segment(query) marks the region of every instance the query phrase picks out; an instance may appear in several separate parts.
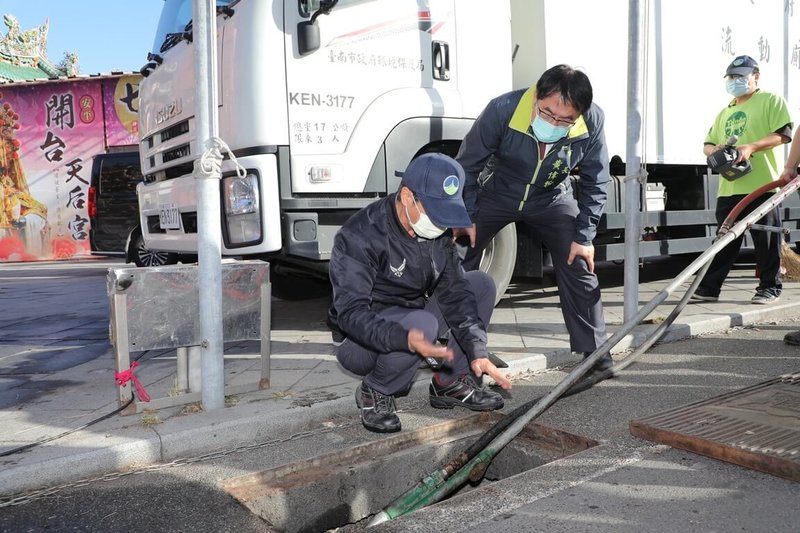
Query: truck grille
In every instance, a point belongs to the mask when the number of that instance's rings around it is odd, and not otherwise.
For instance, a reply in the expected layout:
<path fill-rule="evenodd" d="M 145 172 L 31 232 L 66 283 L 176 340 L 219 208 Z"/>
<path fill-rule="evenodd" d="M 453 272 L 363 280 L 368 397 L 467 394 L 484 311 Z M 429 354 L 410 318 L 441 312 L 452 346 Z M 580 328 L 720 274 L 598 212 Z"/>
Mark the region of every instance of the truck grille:
<path fill-rule="evenodd" d="M 184 121 L 180 122 L 165 130 L 160 134 L 161 140 L 162 143 L 179 136 L 189 132 L 189 120 Z"/>
<path fill-rule="evenodd" d="M 164 152 L 162 156 L 162 162 L 165 163 L 186 157 L 191 156 L 191 149 L 189 144 L 185 144 Z"/>

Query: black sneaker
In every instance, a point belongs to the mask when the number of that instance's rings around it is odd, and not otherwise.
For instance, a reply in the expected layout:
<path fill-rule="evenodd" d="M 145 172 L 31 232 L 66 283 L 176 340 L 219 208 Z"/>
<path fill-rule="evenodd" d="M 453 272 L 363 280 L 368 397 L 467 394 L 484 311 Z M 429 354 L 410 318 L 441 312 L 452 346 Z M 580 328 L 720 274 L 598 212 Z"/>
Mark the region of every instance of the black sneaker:
<path fill-rule="evenodd" d="M 421 368 L 428 368 L 436 372 L 441 369 L 441 361 L 435 358 L 431 357 L 425 357 L 420 365 Z M 508 364 L 493 352 L 488 352 L 487 357 L 497 368 L 508 368 Z"/>
<path fill-rule="evenodd" d="M 690 298 L 690 301 L 697 302 L 703 301 L 706 302 L 716 302 L 720 299 L 718 295 L 713 295 L 707 292 L 699 286 Z"/>
<path fill-rule="evenodd" d="M 380 433 L 387 433 L 396 432 L 401 430 L 401 424 L 396 412 L 396 407 L 394 397 L 380 393 L 362 382 L 355 394 L 356 404 L 360 409 L 360 413 L 362 424 L 367 430 Z"/>
<path fill-rule="evenodd" d="M 800 331 L 796 331 L 788 333 L 784 336 L 784 342 L 789 345 L 796 346 L 800 346 Z"/>
<path fill-rule="evenodd" d="M 479 386 L 471 374 L 461 375 L 454 383 L 447 386 L 439 386 L 433 378 L 429 387 L 430 403 L 432 407 L 440 409 L 451 409 L 456 406 L 462 406 L 474 411 L 489 411 L 499 409 L 504 406 L 504 399 L 498 392 L 486 390 Z"/>
<path fill-rule="evenodd" d="M 598 360 L 595 365 L 592 369 L 592 373 L 597 374 L 601 373 L 611 368 L 614 364 L 613 358 L 608 354 Z M 585 360 L 592 354 L 588 352 L 583 352 L 583 359 Z"/>

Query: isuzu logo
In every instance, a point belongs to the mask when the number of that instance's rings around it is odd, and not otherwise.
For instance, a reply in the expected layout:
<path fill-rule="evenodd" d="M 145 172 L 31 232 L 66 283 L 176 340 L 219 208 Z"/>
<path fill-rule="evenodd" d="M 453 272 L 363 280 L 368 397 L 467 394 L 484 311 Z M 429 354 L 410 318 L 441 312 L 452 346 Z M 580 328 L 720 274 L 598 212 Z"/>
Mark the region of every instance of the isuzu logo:
<path fill-rule="evenodd" d="M 182 112 L 182 103 L 181 99 L 177 99 L 169 103 L 164 106 L 156 112 L 156 124 L 160 125 L 165 122 L 172 118 L 181 114 Z"/>

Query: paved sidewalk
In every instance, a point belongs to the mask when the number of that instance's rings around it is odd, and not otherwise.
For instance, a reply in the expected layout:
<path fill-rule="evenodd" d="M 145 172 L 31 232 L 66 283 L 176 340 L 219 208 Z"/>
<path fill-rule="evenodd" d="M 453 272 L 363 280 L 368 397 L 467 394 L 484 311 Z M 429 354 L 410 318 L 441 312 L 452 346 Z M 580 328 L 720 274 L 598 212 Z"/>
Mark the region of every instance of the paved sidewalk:
<path fill-rule="evenodd" d="M 195 404 L 128 416 L 116 415 L 70 435 L 0 459 L 0 496 L 98 475 L 104 472 L 200 454 L 212 450 L 234 447 L 304 430 L 311 415 L 317 420 L 356 416 L 352 394 L 358 379 L 342 370 L 330 354 L 330 336 L 324 324 L 327 301 L 288 302 L 273 300 L 271 388 L 228 397 L 228 408 L 204 413 Z M 108 306 L 104 269 L 124 264 L 94 262 L 89 270 L 79 270 L 76 279 L 51 274 L 60 265 L 0 266 L 0 377 L 0 453 L 79 427 L 117 408 L 113 353 L 108 338 Z M 538 372 L 578 361 L 571 355 L 555 287 L 512 287 L 496 309 L 490 328 L 490 348 L 510 364 L 508 371 L 515 379 L 535 380 Z M 756 283 L 751 266 L 733 270 L 717 303 L 689 304 L 669 329 L 662 343 L 741 325 L 800 318 L 800 283 L 786 281 L 781 301 L 766 306 L 750 304 Z M 166 350 L 144 354 L 136 373 L 152 397 L 168 396 L 175 383 L 175 352 Z M 259 372 L 258 343 L 227 345 L 225 369 L 227 385 L 255 381 Z M 615 353 L 640 345 L 674 307 L 684 293 L 673 294 L 615 348 Z M 611 334 L 623 325 L 623 286 L 603 288 L 606 317 Z M 643 281 L 639 288 L 640 306 L 654 298 L 671 280 Z M 431 372 L 423 368 L 418 375 L 418 386 L 423 387 Z M 30 279 L 37 278 L 36 290 L 30 291 Z"/>

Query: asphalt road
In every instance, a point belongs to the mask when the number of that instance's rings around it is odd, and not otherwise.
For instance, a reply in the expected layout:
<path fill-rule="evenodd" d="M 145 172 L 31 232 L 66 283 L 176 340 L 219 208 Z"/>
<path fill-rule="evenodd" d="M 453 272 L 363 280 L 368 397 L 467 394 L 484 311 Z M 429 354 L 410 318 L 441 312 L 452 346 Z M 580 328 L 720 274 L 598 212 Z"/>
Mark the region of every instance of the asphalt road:
<path fill-rule="evenodd" d="M 11 533 L 49 531 L 99 532 L 120 531 L 195 532 L 199 530 L 222 532 L 269 532 L 268 525 L 247 510 L 220 488 L 218 481 L 297 460 L 314 450 L 340 448 L 360 443 L 370 438 L 355 420 L 331 432 L 313 432 L 299 439 L 182 466 L 164 466 L 154 471 L 138 473 L 78 487 L 67 487 L 51 495 L 17 506 L 0 509 L 0 531 Z M 693 373 L 700 380 L 713 380 L 723 392 L 728 382 L 756 382 L 799 369 L 800 348 L 783 345 L 781 338 L 794 324 L 778 323 L 744 328 L 654 347 L 643 359 L 641 365 L 630 366 L 630 377 L 624 376 L 576 396 L 559 401 L 545 416 L 544 423 L 580 427 L 582 435 L 609 442 L 636 440 L 625 431 L 629 418 L 639 415 L 631 385 L 658 386 L 653 367 L 660 364 L 671 373 Z M 712 501 L 719 496 L 714 486 L 683 486 L 666 481 L 664 487 L 653 487 L 643 478 L 642 485 L 626 488 L 635 491 L 667 492 L 673 501 L 694 498 L 697 502 L 694 516 L 675 516 L 659 498 L 643 498 L 637 508 L 621 509 L 626 514 L 661 518 L 649 524 L 648 531 L 710 531 L 709 522 L 717 522 L 717 531 L 731 531 L 732 519 L 740 523 L 739 531 L 796 532 L 797 504 L 800 499 L 800 485 L 678 450 L 667 452 L 679 463 L 729 480 L 730 490 L 737 489 L 734 499 L 720 506 Z M 581 501 L 574 490 L 562 490 L 542 500 L 542 509 L 505 517 L 500 531 L 575 531 L 576 524 L 584 523 L 596 508 L 597 515 L 609 515 L 614 495 L 608 494 L 608 501 Z M 657 394 L 676 397 L 677 404 L 704 399 L 701 393 L 672 386 L 665 380 Z M 595 531 L 631 531 L 626 527 L 601 521 L 591 527 L 577 528 Z M 747 376 L 736 375 L 726 361 L 747 360 Z M 772 508 L 748 504 L 749 497 L 762 499 L 768 493 Z M 491 531 L 490 527 L 464 524 L 463 531 Z M 558 380 L 561 372 L 541 376 L 543 382 Z M 747 483 L 730 477 L 732 470 L 744 475 Z M 475 506 L 491 506 L 493 502 L 478 500 Z M 543 392 L 545 387 L 534 387 L 528 393 Z M 587 424 L 586 414 L 597 413 Z M 628 485 L 622 482 L 618 488 L 621 492 Z M 437 504 L 446 509 L 447 501 Z"/>
<path fill-rule="evenodd" d="M 19 505 L 0 509 L 0 532 L 72 531 L 89 532 L 127 531 L 192 532 L 199 531 L 269 532 L 268 524 L 249 512 L 219 487 L 221 480 L 281 465 L 325 451 L 344 448 L 376 438 L 361 429 L 358 419 L 353 416 L 332 429 L 312 431 L 298 437 L 280 436 L 259 449 L 233 453 L 182 465 L 167 465 L 121 477 L 113 476 L 81 486 L 66 486 L 47 496 Z M 665 451 L 665 475 L 678 463 L 728 485 L 732 496 L 728 501 L 718 496 L 719 485 L 698 475 L 695 486 L 685 480 L 653 488 L 650 479 L 621 476 L 614 491 L 588 500 L 579 489 L 555 489 L 534 506 L 486 523 L 450 523 L 446 531 L 577 531 L 734 531 L 796 531 L 800 485 L 681 451 Z M 720 393 L 800 370 L 800 348 L 783 345 L 784 333 L 800 326 L 790 323 L 770 323 L 655 347 L 624 375 L 581 394 L 558 402 L 543 416 L 543 421 L 610 444 L 619 443 L 617 450 L 633 449 L 642 444 L 627 433 L 628 420 L 647 412 L 641 395 L 657 398 L 666 408 L 707 398 L 709 388 Z M 73 288 L 82 281 L 93 287 L 106 272 L 104 267 L 44 269 L 40 275 L 28 275 L 33 283 L 62 283 Z M 565 373 L 557 370 L 526 377 L 532 386 L 514 387 L 519 402 L 547 392 Z M 615 509 L 615 502 L 627 491 L 661 495 L 641 498 L 637 505 Z M 681 516 L 669 504 L 690 499 L 698 501 L 690 516 Z M 424 392 L 405 404 L 422 413 L 427 409 Z M 489 499 L 475 501 L 474 506 L 490 508 L 495 502 Z M 693 377 L 698 387 L 680 385 L 687 374 Z M 403 531 L 402 521 L 397 521 L 392 530 Z M 280 305 L 303 306 L 304 302 L 284 302 Z M 441 502 L 440 510 L 445 512 L 450 502 Z M 525 291 L 524 283 L 512 290 Z"/>

